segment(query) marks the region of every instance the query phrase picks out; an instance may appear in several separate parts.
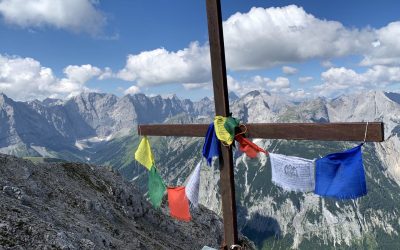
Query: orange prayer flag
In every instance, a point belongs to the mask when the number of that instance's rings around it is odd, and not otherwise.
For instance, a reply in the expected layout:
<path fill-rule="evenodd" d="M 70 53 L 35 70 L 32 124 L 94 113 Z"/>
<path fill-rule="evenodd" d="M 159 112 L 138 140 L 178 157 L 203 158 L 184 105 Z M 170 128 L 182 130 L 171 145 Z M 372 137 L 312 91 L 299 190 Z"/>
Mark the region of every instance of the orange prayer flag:
<path fill-rule="evenodd" d="M 268 154 L 265 150 L 261 148 L 249 140 L 245 138 L 241 135 L 236 135 L 235 138 L 239 143 L 240 145 L 239 149 L 247 155 L 248 157 L 255 158 L 259 152 L 264 152 L 262 153 Z"/>
<path fill-rule="evenodd" d="M 168 202 L 171 216 L 176 218 L 180 220 L 187 221 L 187 222 L 191 220 L 191 217 L 189 209 L 189 202 L 186 196 L 185 190 L 185 186 L 180 186 L 174 188 L 168 187 L 167 192 L 168 190 Z"/>

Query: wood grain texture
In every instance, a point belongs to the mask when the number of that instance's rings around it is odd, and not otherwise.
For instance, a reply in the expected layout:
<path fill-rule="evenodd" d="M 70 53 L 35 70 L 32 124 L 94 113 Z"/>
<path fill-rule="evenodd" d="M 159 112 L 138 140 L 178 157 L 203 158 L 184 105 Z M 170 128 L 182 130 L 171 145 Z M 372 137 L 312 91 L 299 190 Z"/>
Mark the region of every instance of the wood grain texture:
<path fill-rule="evenodd" d="M 363 141 L 367 122 L 355 122 L 353 123 L 256 123 L 246 124 L 247 129 L 246 136 L 250 138 L 279 139 L 296 140 L 340 141 Z M 160 136 L 175 136 L 198 137 L 204 137 L 206 133 L 208 126 L 207 124 L 156 124 L 152 125 L 139 125 L 138 128 L 139 133 L 143 135 Z M 382 142 L 384 139 L 384 124 L 381 122 L 369 122 L 368 127 L 366 141 L 373 142 Z"/>
<path fill-rule="evenodd" d="M 229 104 L 226 69 L 225 55 L 223 33 L 222 22 L 221 5 L 220 0 L 206 0 L 206 4 L 208 27 L 212 75 L 215 109 L 216 115 L 227 116 L 229 115 Z M 222 244 L 225 248 L 238 243 L 237 220 L 234 177 L 233 160 L 232 148 L 221 146 L 221 157 L 219 157 L 220 175 L 220 191 L 222 203 L 222 212 L 224 224 L 224 243 Z"/>

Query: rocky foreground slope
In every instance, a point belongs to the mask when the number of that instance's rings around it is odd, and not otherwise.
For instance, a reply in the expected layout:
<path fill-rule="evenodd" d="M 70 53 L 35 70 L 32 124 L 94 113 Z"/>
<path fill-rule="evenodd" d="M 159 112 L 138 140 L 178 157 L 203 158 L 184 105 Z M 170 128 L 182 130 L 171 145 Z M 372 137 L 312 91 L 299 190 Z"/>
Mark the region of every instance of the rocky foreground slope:
<path fill-rule="evenodd" d="M 205 245 L 218 247 L 221 240 L 222 224 L 220 218 L 212 212 L 202 207 L 192 213 L 193 221 L 187 223 L 174 220 L 166 214 L 165 204 L 162 210 L 154 210 L 150 205 L 138 192 L 133 185 L 123 180 L 122 177 L 106 169 L 83 164 L 65 163 L 44 163 L 36 165 L 29 161 L 14 157 L 0 154 L 0 249 L 200 249 Z"/>

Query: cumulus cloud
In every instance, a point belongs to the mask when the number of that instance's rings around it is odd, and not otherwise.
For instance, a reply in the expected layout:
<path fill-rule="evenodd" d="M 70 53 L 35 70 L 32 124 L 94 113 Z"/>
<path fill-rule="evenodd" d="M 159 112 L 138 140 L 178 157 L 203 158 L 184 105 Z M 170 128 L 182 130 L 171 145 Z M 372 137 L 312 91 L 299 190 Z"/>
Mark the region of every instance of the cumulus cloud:
<path fill-rule="evenodd" d="M 334 65 L 331 61 L 327 60 L 325 60 L 321 62 L 321 66 L 323 66 L 325 68 L 329 68 L 334 67 Z"/>
<path fill-rule="evenodd" d="M 345 92 L 357 90 L 361 90 L 369 88 L 375 89 L 376 88 L 381 88 L 386 86 L 392 84 L 400 83 L 400 67 L 394 66 L 375 65 L 362 73 L 358 73 L 352 69 L 342 67 L 338 68 L 331 68 L 321 74 L 321 78 L 323 83 L 314 87 L 318 95 L 327 96 L 333 96 L 345 93 Z"/>
<path fill-rule="evenodd" d="M 163 48 L 156 49 L 151 51 L 145 51 L 135 55 L 129 55 L 125 67 L 116 74 L 118 78 L 128 81 L 136 81 L 139 86 L 159 85 L 173 83 L 203 83 L 209 81 L 211 77 L 210 69 L 209 46 L 201 46 L 196 41 L 187 48 L 174 52 L 169 51 Z"/>
<path fill-rule="evenodd" d="M 264 69 L 279 65 L 305 61 L 312 59 L 320 59 L 322 66 L 329 68 L 335 67 L 330 60 L 334 58 L 352 55 L 358 55 L 362 57 L 361 65 L 386 65 L 400 63 L 400 44 L 396 39 L 400 34 L 400 22 L 391 23 L 380 29 L 375 29 L 368 27 L 360 29 L 346 27 L 339 22 L 319 19 L 308 13 L 303 8 L 293 5 L 284 7 L 272 8 L 253 8 L 247 13 L 236 13 L 223 22 L 227 64 L 228 70 L 251 70 Z M 136 82 L 138 86 L 144 86 L 177 83 L 183 83 L 186 88 L 195 88 L 200 86 L 199 84 L 209 81 L 211 77 L 210 70 L 209 48 L 208 44 L 201 45 L 197 42 L 193 42 L 186 48 L 176 51 L 170 51 L 164 48 L 147 51 L 133 55 L 128 55 L 125 67 L 114 76 L 124 80 Z M 286 75 L 296 74 L 298 69 L 284 65 L 282 70 Z"/>
<path fill-rule="evenodd" d="M 370 43 L 368 54 L 367 52 L 360 64 L 364 66 L 379 65 L 400 65 L 400 45 L 399 41 L 400 33 L 400 21 L 396 22 L 393 22 L 382 28 L 375 31 L 376 35 L 376 40 Z"/>
<path fill-rule="evenodd" d="M 294 100 L 302 100 L 307 98 L 311 96 L 312 95 L 308 92 L 307 92 L 303 89 L 297 89 L 299 90 L 294 90 L 289 92 L 288 95 Z"/>
<path fill-rule="evenodd" d="M 98 76 L 103 73 L 100 69 L 89 64 L 85 64 L 87 65 L 76 66 L 78 65 L 71 65 L 67 66 L 64 70 L 65 75 L 72 81 L 80 83 L 84 83 L 96 76 Z"/>
<path fill-rule="evenodd" d="M 347 27 L 339 22 L 319 19 L 308 13 L 303 8 L 293 5 L 284 7 L 270 8 L 253 8 L 247 13 L 237 13 L 231 16 L 223 23 L 227 64 L 231 70 L 251 70 L 268 68 L 274 66 L 289 63 L 305 61 L 311 59 L 321 59 L 323 67 L 329 68 L 334 67 L 330 59 L 352 55 L 358 55 L 362 57 L 360 65 L 364 66 L 383 65 L 400 65 L 400 44 L 397 39 L 400 35 L 400 21 L 390 23 L 382 28 L 375 28 L 367 27 L 360 29 Z"/>
<path fill-rule="evenodd" d="M 283 66 L 282 68 L 282 72 L 287 75 L 293 75 L 298 73 L 298 69 L 293 67 L 287 66 Z"/>
<path fill-rule="evenodd" d="M 267 79 L 266 82 L 267 87 L 277 88 L 278 89 L 282 89 L 290 87 L 290 82 L 288 78 L 282 77 L 277 77 L 275 80 Z"/>
<path fill-rule="evenodd" d="M 236 79 L 230 75 L 228 75 L 227 78 L 227 82 L 229 91 L 232 91 L 240 96 L 241 96 L 251 91 L 256 90 L 261 90 L 265 89 L 265 83 L 259 80 L 257 82 L 256 78 L 262 78 L 261 76 L 257 76 L 249 79 L 240 80 Z"/>
<path fill-rule="evenodd" d="M 311 96 L 311 93 L 303 89 L 292 89 L 290 83 L 289 79 L 282 77 L 277 77 L 275 80 L 257 75 L 251 78 L 242 80 L 238 80 L 228 75 L 228 88 L 241 96 L 249 92 L 254 90 L 258 90 L 262 91 L 267 90 L 267 91 L 277 95 L 283 95 L 287 97 L 291 97 L 292 100 L 302 100 Z"/>
<path fill-rule="evenodd" d="M 256 76 L 252 78 L 254 82 L 261 86 L 267 87 L 268 90 L 274 92 L 287 91 L 288 88 L 290 88 L 290 82 L 288 78 L 284 77 L 278 77 L 274 80 L 273 80 L 269 78 L 258 76 Z"/>
<path fill-rule="evenodd" d="M 227 77 L 227 81 L 228 89 L 231 91 L 238 92 L 236 93 L 241 93 L 245 91 L 242 85 L 233 77 L 229 75 Z"/>
<path fill-rule="evenodd" d="M 227 51 L 227 61 L 230 68 L 238 70 L 247 70 L 264 68 L 286 63 L 302 61 L 313 58 L 331 58 L 360 53 L 364 50 L 365 46 L 369 46 L 374 37 L 373 33 L 368 30 L 362 30 L 346 28 L 340 22 L 323 20 L 317 18 L 312 15 L 305 12 L 303 8 L 293 5 L 275 8 L 253 8 L 247 13 L 237 13 L 228 18 L 224 23 L 225 46 Z"/>
<path fill-rule="evenodd" d="M 313 77 L 309 76 L 305 76 L 307 77 L 299 77 L 298 79 L 300 83 L 305 83 L 309 82 L 313 80 Z"/>
<path fill-rule="evenodd" d="M 28 0 L 0 0 L 0 14 L 7 23 L 25 28 L 30 28 L 53 27 L 60 29 L 65 29 L 77 32 L 85 32 L 94 35 L 100 34 L 102 29 L 106 22 L 106 18 L 95 6 L 98 1 L 88 0 Z"/>
<path fill-rule="evenodd" d="M 100 80 L 104 80 L 109 79 L 114 77 L 114 75 L 111 68 L 109 67 L 105 67 L 103 71 L 102 69 L 102 71 L 98 78 Z"/>
<path fill-rule="evenodd" d="M 85 82 L 100 74 L 99 69 L 90 65 L 74 66 L 69 66 L 64 69 L 65 77 L 60 79 L 55 76 L 51 68 L 42 66 L 39 62 L 31 58 L 13 57 L 0 55 L 0 91 L 12 98 L 18 100 L 44 99 L 46 97 L 61 98 L 72 96 L 84 91 L 93 91 L 85 86 Z"/>
<path fill-rule="evenodd" d="M 132 85 L 132 86 L 125 90 L 124 93 L 125 95 L 129 94 L 133 95 L 134 94 L 140 93 L 140 88 L 134 85 Z"/>
<path fill-rule="evenodd" d="M 192 90 L 197 89 L 206 88 L 210 86 L 210 83 L 208 82 L 204 82 L 206 83 L 185 83 L 181 85 L 185 88 L 184 89 L 188 90 Z"/>

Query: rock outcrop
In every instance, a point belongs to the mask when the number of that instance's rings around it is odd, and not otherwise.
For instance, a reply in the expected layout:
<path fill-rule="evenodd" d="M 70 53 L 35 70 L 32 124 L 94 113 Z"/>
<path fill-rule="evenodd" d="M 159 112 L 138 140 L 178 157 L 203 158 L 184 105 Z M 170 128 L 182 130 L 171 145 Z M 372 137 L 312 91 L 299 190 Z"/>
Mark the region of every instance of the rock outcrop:
<path fill-rule="evenodd" d="M 157 210 L 153 209 L 132 184 L 124 181 L 122 177 L 109 170 L 89 165 L 72 163 L 42 163 L 34 164 L 30 161 L 17 158 L 12 156 L 0 155 L 0 249 L 201 249 L 204 245 L 218 247 L 221 241 L 222 221 L 216 214 L 201 206 L 196 210 L 192 210 L 193 221 L 187 223 L 178 221 L 168 216 L 164 200 L 163 209 Z"/>

